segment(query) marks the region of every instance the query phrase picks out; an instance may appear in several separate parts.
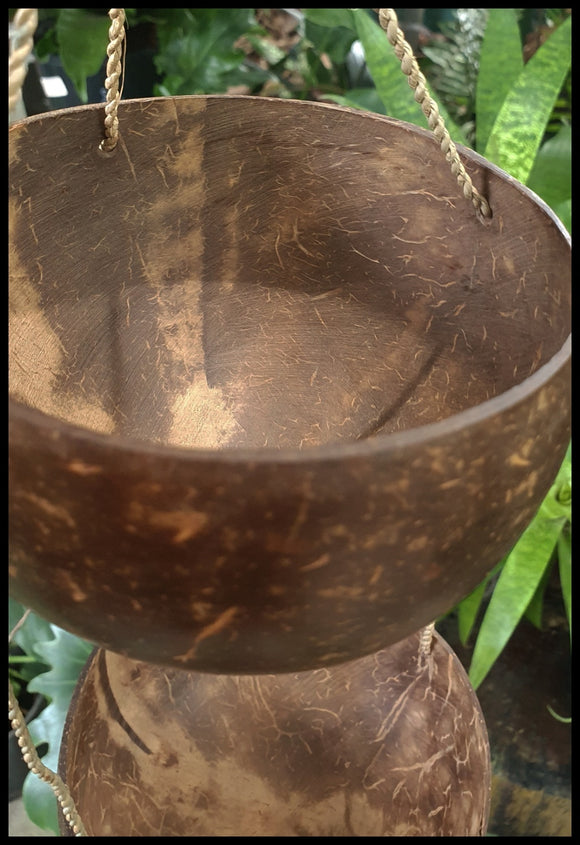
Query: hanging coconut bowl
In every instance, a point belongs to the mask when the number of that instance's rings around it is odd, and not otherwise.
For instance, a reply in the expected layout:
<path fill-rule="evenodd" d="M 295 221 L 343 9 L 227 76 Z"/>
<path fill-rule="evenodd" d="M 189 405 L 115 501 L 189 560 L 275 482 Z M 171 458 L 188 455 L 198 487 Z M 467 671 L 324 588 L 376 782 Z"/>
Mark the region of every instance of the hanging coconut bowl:
<path fill-rule="evenodd" d="M 119 144 L 112 153 L 101 152 L 102 108 L 87 106 L 26 119 L 10 130 L 10 591 L 16 599 L 56 624 L 111 651 L 167 667 L 240 675 L 310 670 L 371 654 L 409 636 L 470 592 L 519 538 L 553 481 L 570 438 L 570 240 L 558 219 L 538 197 L 472 151 L 459 148 L 467 171 L 488 200 L 494 217 L 483 222 L 464 198 L 430 133 L 397 120 L 321 104 L 236 96 L 189 96 L 124 102 Z"/>
<path fill-rule="evenodd" d="M 60 775 L 67 783 L 89 836 L 474 836 L 485 834 L 490 802 L 491 771 L 487 733 L 479 705 L 460 662 L 438 634 L 422 658 L 417 634 L 379 653 L 335 667 L 294 674 L 223 676 L 181 671 L 137 662 L 100 649 L 94 653 L 77 685 L 65 727 L 59 766 Z M 63 818 L 61 833 L 72 835 Z"/>

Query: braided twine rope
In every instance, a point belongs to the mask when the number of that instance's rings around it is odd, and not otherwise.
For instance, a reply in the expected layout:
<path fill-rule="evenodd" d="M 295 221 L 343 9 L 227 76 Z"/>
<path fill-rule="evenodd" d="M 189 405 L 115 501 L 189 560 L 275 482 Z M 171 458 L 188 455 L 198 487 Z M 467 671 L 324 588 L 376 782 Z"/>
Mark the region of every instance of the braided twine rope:
<path fill-rule="evenodd" d="M 465 198 L 471 201 L 480 219 L 489 219 L 492 215 L 491 209 L 487 201 L 475 188 L 460 159 L 456 147 L 451 138 L 436 103 L 429 94 L 425 77 L 420 70 L 411 48 L 398 25 L 398 19 L 394 9 L 379 9 L 379 23 L 385 32 L 401 64 L 401 69 L 408 78 L 408 83 L 414 91 L 414 98 L 420 106 L 437 141 L 438 141 Z"/>
<path fill-rule="evenodd" d="M 14 110 L 19 100 L 21 91 L 27 72 L 28 59 L 33 49 L 33 37 L 37 27 L 38 19 L 37 9 L 17 9 L 13 21 L 14 34 L 12 40 L 9 59 L 9 114 Z"/>
<path fill-rule="evenodd" d="M 109 9 L 109 16 L 112 22 L 109 30 L 109 44 L 107 48 L 108 61 L 107 62 L 105 86 L 107 91 L 105 111 L 105 137 L 100 146 L 101 150 L 109 152 L 115 149 L 118 142 L 119 134 L 118 108 L 122 93 L 119 85 L 123 70 L 123 57 L 126 44 L 125 37 L 125 14 L 124 9 Z"/>

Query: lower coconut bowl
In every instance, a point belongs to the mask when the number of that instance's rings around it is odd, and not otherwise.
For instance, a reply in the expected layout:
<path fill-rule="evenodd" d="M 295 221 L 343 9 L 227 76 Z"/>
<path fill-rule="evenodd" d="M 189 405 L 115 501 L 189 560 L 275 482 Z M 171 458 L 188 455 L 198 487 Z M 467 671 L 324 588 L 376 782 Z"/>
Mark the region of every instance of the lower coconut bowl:
<path fill-rule="evenodd" d="M 327 669 L 294 674 L 223 676 L 181 671 L 141 663 L 97 649 L 77 685 L 65 727 L 58 770 L 68 786 L 89 836 L 476 836 L 485 834 L 490 806 L 491 768 L 487 733 L 477 698 L 457 657 L 437 633 L 422 653 L 418 633 L 379 653 Z M 62 818 L 61 833 L 71 836 L 71 830 Z"/>

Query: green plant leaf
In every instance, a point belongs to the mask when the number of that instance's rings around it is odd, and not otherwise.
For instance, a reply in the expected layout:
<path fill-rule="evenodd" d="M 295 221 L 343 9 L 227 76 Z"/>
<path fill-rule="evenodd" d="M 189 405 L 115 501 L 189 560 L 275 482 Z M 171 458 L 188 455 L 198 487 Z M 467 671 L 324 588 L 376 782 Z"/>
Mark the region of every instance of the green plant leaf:
<path fill-rule="evenodd" d="M 562 530 L 570 519 L 570 502 L 565 494 L 570 475 L 570 461 L 567 455 L 556 479 L 534 518 L 507 557 L 487 608 L 478 633 L 469 670 L 469 676 L 474 689 L 478 688 L 503 650 L 523 616 L 535 592 L 550 561 Z"/>
<path fill-rule="evenodd" d="M 486 581 L 484 580 L 467 596 L 461 601 L 457 607 L 458 618 L 458 631 L 460 640 L 462 645 L 466 646 L 471 632 L 475 623 L 485 592 Z"/>
<path fill-rule="evenodd" d="M 344 27 L 348 29 L 354 30 L 354 24 L 350 9 L 304 9 L 303 11 L 306 19 L 317 25 L 332 28 L 340 26 Z"/>
<path fill-rule="evenodd" d="M 572 130 L 570 125 L 564 125 L 555 136 L 544 143 L 539 150 L 528 178 L 527 183 L 528 187 L 536 193 L 553 209 L 563 203 L 571 199 L 572 182 L 571 165 Z"/>
<path fill-rule="evenodd" d="M 569 523 L 571 519 L 571 478 L 572 474 L 571 455 L 571 443 L 567 451 L 551 491 L 555 491 L 553 496 L 547 495 L 544 505 L 549 511 L 551 518 L 556 519 L 563 516 Z"/>
<path fill-rule="evenodd" d="M 382 28 L 363 9 L 353 9 L 352 13 L 358 37 L 363 47 L 368 68 L 384 106 L 386 115 L 411 123 L 428 129 L 428 124 L 419 104 L 415 100 L 406 76 L 402 72 L 400 63 Z M 438 103 L 438 108 L 450 134 L 455 143 L 466 144 L 466 140 L 462 131 L 453 123 L 442 104 Z"/>
<path fill-rule="evenodd" d="M 485 594 L 486 588 L 490 580 L 494 577 L 504 564 L 503 558 L 475 589 L 458 604 L 456 609 L 457 611 L 458 631 L 461 643 L 465 646 L 473 629 Z"/>
<path fill-rule="evenodd" d="M 543 618 L 544 596 L 552 573 L 553 567 L 552 563 L 554 555 L 546 568 L 534 593 L 524 613 L 524 617 L 534 625 L 538 630 L 543 630 Z"/>
<path fill-rule="evenodd" d="M 547 704 L 547 709 L 553 717 L 558 721 L 565 724 L 570 724 L 572 720 L 571 717 L 563 717 L 559 715 Z"/>
<path fill-rule="evenodd" d="M 47 61 L 51 55 L 58 55 L 59 51 L 59 46 L 55 27 L 53 26 L 45 32 L 45 34 L 35 43 L 34 52 L 38 61 L 43 62 Z"/>
<path fill-rule="evenodd" d="M 367 66 L 385 108 L 385 113 L 392 117 L 418 125 L 428 129 L 427 121 L 419 105 L 415 101 L 406 76 L 402 73 L 400 63 L 382 28 L 363 9 L 354 9 L 352 13 L 358 38 L 363 46 Z"/>
<path fill-rule="evenodd" d="M 51 624 L 52 639 L 37 643 L 36 650 L 44 661 L 52 667 L 49 671 L 39 675 L 29 684 L 30 691 L 43 693 L 51 702 L 28 726 L 35 746 L 47 743 L 48 749 L 42 762 L 56 772 L 64 724 L 73 691 L 79 675 L 94 646 Z M 23 788 L 23 800 L 28 817 L 41 829 L 50 830 L 59 836 L 57 802 L 51 788 L 32 773 L 28 773 Z"/>
<path fill-rule="evenodd" d="M 552 206 L 552 210 L 570 234 L 572 230 L 572 202 L 570 198 L 561 203 Z"/>
<path fill-rule="evenodd" d="M 515 9 L 491 8 L 488 12 L 488 18 L 481 47 L 476 88 L 476 148 L 479 152 L 485 149 L 491 130 L 505 98 L 524 67 L 520 32 Z"/>
<path fill-rule="evenodd" d="M 32 655 L 25 655 L 9 653 L 9 673 L 11 680 L 17 679 L 21 682 L 27 684 L 37 675 L 47 670 L 47 666 Z M 19 692 L 15 690 L 15 694 L 18 696 Z"/>
<path fill-rule="evenodd" d="M 282 61 L 286 58 L 286 52 L 262 36 L 261 34 L 250 32 L 245 36 L 252 47 L 254 52 L 261 57 L 270 65 L 274 65 Z"/>
<path fill-rule="evenodd" d="M 13 642 L 21 648 L 26 654 L 40 659 L 41 655 L 37 651 L 37 644 L 50 640 L 53 636 L 51 624 L 32 612 L 28 614 L 24 623 L 16 632 L 13 638 Z M 26 613 L 26 608 L 9 595 L 9 634 Z"/>
<path fill-rule="evenodd" d="M 167 17 L 158 23 L 160 49 L 155 58 L 156 67 L 163 76 L 162 85 L 172 95 L 215 93 L 225 92 L 229 86 L 245 82 L 240 77 L 240 66 L 245 60 L 245 53 L 234 46 L 240 36 L 257 31 L 253 11 L 249 9 L 231 9 L 226 16 L 221 9 L 185 9 L 181 10 L 167 10 Z M 181 80 L 176 88 L 175 80 Z"/>
<path fill-rule="evenodd" d="M 109 41 L 108 33 L 111 22 L 107 14 L 97 15 L 85 9 L 61 9 L 56 22 L 56 30 L 63 67 L 73 83 L 82 102 L 87 103 L 87 78 L 97 73 L 107 58 L 107 48 Z"/>
<path fill-rule="evenodd" d="M 354 88 L 348 90 L 345 95 L 325 94 L 325 98 L 343 106 L 381 114 L 386 114 L 384 105 L 378 93 L 375 88 Z"/>
<path fill-rule="evenodd" d="M 558 552 L 559 574 L 562 594 L 568 622 L 570 637 L 572 636 L 572 625 L 571 621 L 572 603 L 571 564 L 571 534 L 570 530 L 564 530 L 560 535 L 558 539 Z"/>
<path fill-rule="evenodd" d="M 321 61 L 321 55 L 327 56 L 331 61 L 336 71 L 340 75 L 341 68 L 346 69 L 346 61 L 351 48 L 357 37 L 349 10 L 337 10 L 346 13 L 352 24 L 347 27 L 342 24 L 330 26 L 321 25 L 314 21 L 307 15 L 305 19 L 305 34 L 304 43 L 311 61 L 315 58 L 320 72 L 324 71 L 329 75 L 329 70 L 325 68 Z M 349 87 L 347 78 L 344 78 L 345 87 Z M 317 80 L 318 84 L 324 81 L 322 77 Z"/>
<path fill-rule="evenodd" d="M 526 64 L 506 97 L 491 130 L 483 155 L 525 185 L 526 184 L 556 101 L 570 68 L 571 58 L 571 18 L 567 18 L 549 37 Z"/>

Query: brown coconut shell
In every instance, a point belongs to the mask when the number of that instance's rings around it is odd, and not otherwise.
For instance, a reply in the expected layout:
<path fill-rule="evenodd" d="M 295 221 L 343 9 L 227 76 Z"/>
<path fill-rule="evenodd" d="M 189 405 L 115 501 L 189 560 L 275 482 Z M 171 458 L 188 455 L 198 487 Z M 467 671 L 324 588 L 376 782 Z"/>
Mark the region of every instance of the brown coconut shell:
<path fill-rule="evenodd" d="M 417 634 L 377 654 L 334 667 L 296 674 L 249 676 L 216 676 L 153 666 L 100 650 L 95 652 L 77 686 L 65 727 L 59 770 L 69 787 L 89 836 L 471 836 L 485 833 L 490 805 L 491 771 L 487 732 L 478 701 L 459 660 L 437 633 L 423 658 Z M 62 834 L 71 834 L 63 819 Z"/>
<path fill-rule="evenodd" d="M 514 544 L 552 484 L 570 439 L 570 240 L 558 219 L 537 196 L 472 151 L 460 149 L 466 168 L 491 205 L 494 218 L 483 224 L 462 194 L 431 133 L 390 118 L 314 103 L 229 96 L 127 100 L 120 107 L 121 138 L 113 154 L 100 153 L 104 109 L 92 105 L 30 118 L 10 128 L 10 589 L 16 600 L 73 633 L 137 660 L 218 673 L 263 673 L 314 669 L 376 652 L 436 619 L 471 591 Z"/>

